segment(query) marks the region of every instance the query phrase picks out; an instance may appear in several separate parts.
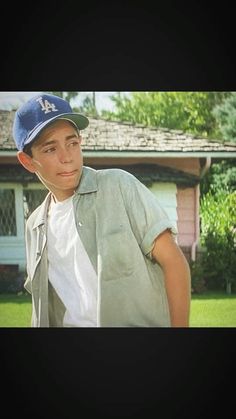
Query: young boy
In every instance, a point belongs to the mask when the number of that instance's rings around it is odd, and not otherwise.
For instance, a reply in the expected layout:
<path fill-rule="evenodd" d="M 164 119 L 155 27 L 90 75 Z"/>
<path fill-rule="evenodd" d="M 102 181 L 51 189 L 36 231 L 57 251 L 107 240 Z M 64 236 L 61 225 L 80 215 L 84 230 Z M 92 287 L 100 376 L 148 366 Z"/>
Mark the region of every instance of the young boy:
<path fill-rule="evenodd" d="M 189 327 L 190 291 L 190 272 L 188 263 L 174 239 L 174 228 L 153 194 L 131 174 L 119 169 L 96 170 L 83 166 L 80 131 L 86 128 L 90 122 L 85 116 L 73 112 L 68 102 L 56 96 L 43 94 L 31 99 L 16 112 L 13 129 L 13 134 L 18 151 L 18 160 L 29 171 L 36 174 L 49 191 L 45 200 L 28 219 L 26 229 L 27 279 L 24 287 L 32 294 L 32 327 Z"/>

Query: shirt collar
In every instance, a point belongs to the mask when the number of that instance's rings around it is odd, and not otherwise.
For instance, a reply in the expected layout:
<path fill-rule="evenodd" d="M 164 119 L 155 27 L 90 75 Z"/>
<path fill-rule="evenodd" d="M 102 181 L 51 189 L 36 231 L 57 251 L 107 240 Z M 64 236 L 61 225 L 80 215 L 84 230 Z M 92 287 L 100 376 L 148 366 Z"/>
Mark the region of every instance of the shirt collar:
<path fill-rule="evenodd" d="M 76 190 L 75 193 L 76 194 L 84 194 L 88 193 L 95 192 L 98 190 L 97 179 L 97 172 L 96 170 L 89 167 L 84 166 L 83 169 L 81 179 L 79 185 Z"/>
<path fill-rule="evenodd" d="M 81 179 L 79 185 L 75 191 L 75 195 L 80 195 L 89 193 L 94 192 L 96 192 L 98 188 L 97 181 L 97 171 L 94 169 L 84 166 L 83 169 Z M 52 196 L 51 192 L 50 191 L 41 205 L 38 210 L 38 213 L 35 220 L 33 226 L 33 230 L 41 225 L 45 225 L 47 220 L 47 216 L 48 210 Z"/>

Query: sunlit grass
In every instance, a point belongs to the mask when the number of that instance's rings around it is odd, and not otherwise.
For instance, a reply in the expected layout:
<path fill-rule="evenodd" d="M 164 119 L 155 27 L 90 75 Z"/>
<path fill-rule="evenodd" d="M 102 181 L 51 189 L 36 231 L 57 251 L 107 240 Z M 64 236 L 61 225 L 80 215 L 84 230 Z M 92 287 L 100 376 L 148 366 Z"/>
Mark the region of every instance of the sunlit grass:
<path fill-rule="evenodd" d="M 0 294 L 0 327 L 30 327 L 31 323 L 31 295 Z"/>
<path fill-rule="evenodd" d="M 213 293 L 209 292 L 201 295 L 193 295 L 192 297 L 190 319 L 190 327 L 236 327 L 236 294 L 228 295 L 221 293 Z M 0 327 L 31 327 L 31 296 L 29 295 L 0 294 Z"/>
<path fill-rule="evenodd" d="M 190 322 L 190 327 L 236 327 L 236 294 L 230 295 L 219 293 L 211 293 L 209 292 L 202 295 L 196 295 L 192 297 L 191 307 Z"/>

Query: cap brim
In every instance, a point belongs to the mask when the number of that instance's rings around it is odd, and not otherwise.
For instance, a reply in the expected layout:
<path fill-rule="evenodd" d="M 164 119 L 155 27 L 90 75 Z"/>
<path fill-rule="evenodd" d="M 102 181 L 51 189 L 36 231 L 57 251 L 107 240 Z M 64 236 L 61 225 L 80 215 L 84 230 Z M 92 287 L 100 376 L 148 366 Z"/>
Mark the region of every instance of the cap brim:
<path fill-rule="evenodd" d="M 34 130 L 32 131 L 27 139 L 24 143 L 24 146 L 32 142 L 41 132 L 44 129 L 50 124 L 56 120 L 59 119 L 65 119 L 72 122 L 72 123 L 76 125 L 79 130 L 83 130 L 84 129 L 89 125 L 89 121 L 87 117 L 81 114 L 75 113 L 65 113 L 56 116 L 36 126 Z"/>

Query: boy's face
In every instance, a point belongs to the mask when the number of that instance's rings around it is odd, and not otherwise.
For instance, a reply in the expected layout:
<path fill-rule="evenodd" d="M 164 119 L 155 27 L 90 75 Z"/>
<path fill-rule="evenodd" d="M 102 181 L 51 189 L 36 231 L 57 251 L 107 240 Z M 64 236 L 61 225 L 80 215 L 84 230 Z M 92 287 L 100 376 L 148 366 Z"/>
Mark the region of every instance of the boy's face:
<path fill-rule="evenodd" d="M 57 200 L 62 201 L 72 196 L 79 183 L 82 172 L 83 160 L 81 148 L 81 138 L 73 124 L 65 120 L 57 120 L 48 127 L 44 129 L 36 142 L 32 146 L 32 158 L 23 152 L 18 152 L 18 159 L 25 168 L 31 172 L 36 173 L 41 181 L 55 196 Z"/>

